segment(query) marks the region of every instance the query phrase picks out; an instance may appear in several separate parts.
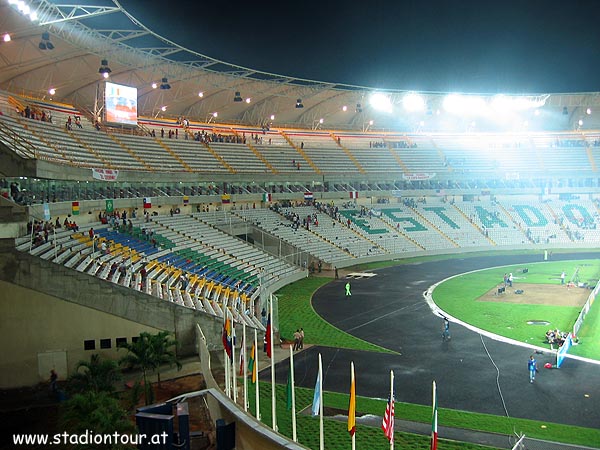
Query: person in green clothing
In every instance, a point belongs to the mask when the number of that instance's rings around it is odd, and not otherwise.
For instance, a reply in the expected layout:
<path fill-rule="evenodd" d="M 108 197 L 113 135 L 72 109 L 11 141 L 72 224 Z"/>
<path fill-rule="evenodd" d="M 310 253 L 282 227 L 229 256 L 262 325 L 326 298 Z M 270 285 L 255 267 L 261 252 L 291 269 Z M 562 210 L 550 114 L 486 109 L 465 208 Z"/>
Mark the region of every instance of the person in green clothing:
<path fill-rule="evenodd" d="M 351 286 L 349 281 L 348 281 L 345 286 L 345 295 L 347 296 L 351 296 Z"/>

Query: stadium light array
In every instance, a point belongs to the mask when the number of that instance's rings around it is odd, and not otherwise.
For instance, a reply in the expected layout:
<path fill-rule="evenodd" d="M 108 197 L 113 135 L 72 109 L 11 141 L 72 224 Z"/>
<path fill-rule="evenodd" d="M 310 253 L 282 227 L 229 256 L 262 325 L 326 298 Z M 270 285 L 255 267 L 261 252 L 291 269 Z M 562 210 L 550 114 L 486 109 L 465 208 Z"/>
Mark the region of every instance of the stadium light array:
<path fill-rule="evenodd" d="M 342 111 L 345 112 L 347 111 L 347 107 L 345 104 L 342 108 Z"/>
<path fill-rule="evenodd" d="M 204 94 L 201 90 L 198 94 L 198 97 L 202 98 L 204 95 Z"/>
<path fill-rule="evenodd" d="M 56 89 L 54 88 L 50 88 L 48 91 L 49 94 L 51 95 L 55 95 L 56 93 Z"/>
<path fill-rule="evenodd" d="M 273 121 L 275 120 L 275 115 L 272 114 L 270 117 L 270 120 Z"/>
<path fill-rule="evenodd" d="M 471 115 L 482 114 L 487 111 L 487 106 L 485 100 L 478 96 L 468 96 L 456 94 L 448 94 L 443 101 L 443 107 L 447 112 L 457 114 L 464 114 Z"/>
<path fill-rule="evenodd" d="M 592 111 L 591 108 L 587 108 L 586 110 L 586 114 L 589 115 L 591 115 Z"/>
<path fill-rule="evenodd" d="M 3 36 L 3 41 L 5 42 L 9 42 L 11 41 L 11 37 L 9 33 L 5 33 Z"/>
<path fill-rule="evenodd" d="M 37 21 L 38 17 L 37 12 L 33 10 L 29 4 L 23 0 L 8 0 L 9 5 L 16 6 L 17 10 L 24 15 L 29 17 L 30 21 Z"/>
<path fill-rule="evenodd" d="M 375 93 L 370 96 L 369 102 L 371 106 L 376 110 L 391 113 L 393 108 L 392 109 L 392 104 L 390 98 L 384 94 L 380 93 Z"/>
<path fill-rule="evenodd" d="M 414 93 L 407 93 L 403 98 L 403 105 L 406 110 L 410 112 L 416 112 L 425 110 L 426 104 L 424 98 L 418 94 Z"/>

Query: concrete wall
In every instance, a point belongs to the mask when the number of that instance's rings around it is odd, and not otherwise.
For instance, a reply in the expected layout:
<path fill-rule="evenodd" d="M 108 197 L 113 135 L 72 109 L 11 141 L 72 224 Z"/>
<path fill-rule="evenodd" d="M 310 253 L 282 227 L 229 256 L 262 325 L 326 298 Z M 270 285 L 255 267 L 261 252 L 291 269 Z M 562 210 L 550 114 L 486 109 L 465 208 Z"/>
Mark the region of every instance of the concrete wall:
<path fill-rule="evenodd" d="M 117 351 L 115 338 L 126 338 L 128 343 L 143 330 L 155 334 L 159 329 L 139 324 L 107 313 L 64 301 L 58 298 L 26 288 L 0 281 L 0 316 L 2 320 L 0 331 L 0 388 L 10 388 L 33 384 L 49 380 L 49 369 L 56 369 L 60 379 L 64 379 L 75 370 L 77 363 L 82 360 L 88 361 L 93 353 L 116 359 L 126 355 L 125 351 Z M 111 349 L 100 349 L 100 339 L 110 339 Z M 84 350 L 84 340 L 94 340 L 95 350 Z"/>

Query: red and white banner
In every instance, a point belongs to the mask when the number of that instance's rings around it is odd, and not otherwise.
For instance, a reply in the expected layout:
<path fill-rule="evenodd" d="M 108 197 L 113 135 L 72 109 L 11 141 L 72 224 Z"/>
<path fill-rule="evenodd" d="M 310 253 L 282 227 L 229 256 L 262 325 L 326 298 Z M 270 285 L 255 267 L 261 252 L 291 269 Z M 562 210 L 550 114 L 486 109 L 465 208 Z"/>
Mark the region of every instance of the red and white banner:
<path fill-rule="evenodd" d="M 110 169 L 100 169 L 92 168 L 92 175 L 94 179 L 105 181 L 116 181 L 118 177 L 118 170 Z"/>
<path fill-rule="evenodd" d="M 409 181 L 420 181 L 433 179 L 436 175 L 436 173 L 404 173 L 402 176 L 403 179 Z"/>
<path fill-rule="evenodd" d="M 149 197 L 145 197 L 143 200 L 143 208 L 145 209 L 149 209 L 152 207 L 151 198 Z"/>
<path fill-rule="evenodd" d="M 307 191 L 305 192 L 304 193 L 304 199 L 307 200 L 312 200 L 314 197 L 312 192 Z"/>
<path fill-rule="evenodd" d="M 349 197 L 353 199 L 354 199 L 358 198 L 359 194 L 358 191 L 349 191 Z"/>

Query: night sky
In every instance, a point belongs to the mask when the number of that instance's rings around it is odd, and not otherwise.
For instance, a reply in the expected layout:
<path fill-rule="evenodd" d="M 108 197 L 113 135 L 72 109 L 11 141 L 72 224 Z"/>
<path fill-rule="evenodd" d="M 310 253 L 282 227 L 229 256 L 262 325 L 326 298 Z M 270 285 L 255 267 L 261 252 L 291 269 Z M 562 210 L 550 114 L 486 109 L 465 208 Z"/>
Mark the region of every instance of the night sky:
<path fill-rule="evenodd" d="M 546 93 L 600 91 L 600 1 L 566 0 L 475 1 L 467 0 L 326 1 L 211 1 L 188 1 L 122 0 L 122 5 L 151 29 L 176 42 L 211 57 L 254 69 L 297 77 L 380 88 L 426 91 L 487 93 Z"/>

